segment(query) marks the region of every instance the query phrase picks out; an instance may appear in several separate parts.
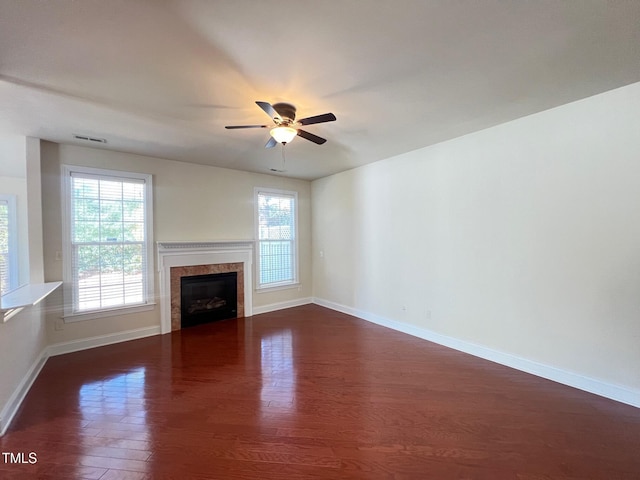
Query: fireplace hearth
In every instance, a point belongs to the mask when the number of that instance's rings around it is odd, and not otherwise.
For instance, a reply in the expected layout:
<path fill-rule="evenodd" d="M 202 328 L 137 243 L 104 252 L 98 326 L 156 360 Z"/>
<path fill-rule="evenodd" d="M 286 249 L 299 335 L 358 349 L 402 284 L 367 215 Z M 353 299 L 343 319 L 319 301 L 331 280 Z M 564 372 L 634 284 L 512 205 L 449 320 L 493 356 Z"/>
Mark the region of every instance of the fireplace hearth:
<path fill-rule="evenodd" d="M 181 328 L 183 328 L 219 320 L 234 318 L 238 317 L 237 302 L 237 272 L 226 272 L 201 275 L 184 276 L 180 278 L 181 318 Z"/>

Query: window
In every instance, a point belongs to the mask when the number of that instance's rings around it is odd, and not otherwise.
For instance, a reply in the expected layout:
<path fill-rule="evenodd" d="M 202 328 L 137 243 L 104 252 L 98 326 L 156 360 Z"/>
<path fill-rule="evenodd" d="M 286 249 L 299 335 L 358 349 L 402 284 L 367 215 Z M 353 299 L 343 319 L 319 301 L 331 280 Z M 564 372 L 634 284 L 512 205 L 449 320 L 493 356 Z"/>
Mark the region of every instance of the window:
<path fill-rule="evenodd" d="M 64 165 L 65 197 L 67 203 L 65 223 L 66 238 L 65 251 L 65 284 L 67 295 L 65 317 L 126 307 L 147 306 L 153 300 L 153 273 L 151 243 L 151 224 L 152 188 L 150 175 L 130 173 Z"/>
<path fill-rule="evenodd" d="M 257 288 L 266 288 L 293 284 L 297 282 L 297 223 L 296 219 L 297 193 L 278 190 L 262 189 L 256 189 L 256 219 L 258 243 L 257 264 Z"/>
<path fill-rule="evenodd" d="M 18 286 L 16 227 L 16 218 L 15 195 L 0 195 L 0 294 L 4 294 Z"/>

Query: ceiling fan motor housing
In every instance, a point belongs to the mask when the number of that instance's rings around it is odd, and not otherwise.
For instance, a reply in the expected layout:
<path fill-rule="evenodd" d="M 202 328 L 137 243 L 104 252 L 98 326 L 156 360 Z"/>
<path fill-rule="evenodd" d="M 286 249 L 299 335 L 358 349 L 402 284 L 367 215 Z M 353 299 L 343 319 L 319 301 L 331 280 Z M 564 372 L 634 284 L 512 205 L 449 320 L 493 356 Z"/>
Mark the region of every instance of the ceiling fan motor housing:
<path fill-rule="evenodd" d="M 326 139 L 323 138 L 301 129 L 297 127 L 335 121 L 336 117 L 333 113 L 329 113 L 303 118 L 296 122 L 296 107 L 288 103 L 277 103 L 272 106 L 269 102 L 261 101 L 254 102 L 272 119 L 275 124 L 274 128 L 267 125 L 229 125 L 224 128 L 228 129 L 269 128 L 272 137 L 265 146 L 265 148 L 272 148 L 278 143 L 289 143 L 296 135 L 319 145 L 326 143 Z"/>
<path fill-rule="evenodd" d="M 295 120 L 296 112 L 296 108 L 294 105 L 287 103 L 277 103 L 272 105 L 276 111 L 285 121 L 284 123 L 293 123 Z M 291 120 L 288 122 L 285 120 Z"/>

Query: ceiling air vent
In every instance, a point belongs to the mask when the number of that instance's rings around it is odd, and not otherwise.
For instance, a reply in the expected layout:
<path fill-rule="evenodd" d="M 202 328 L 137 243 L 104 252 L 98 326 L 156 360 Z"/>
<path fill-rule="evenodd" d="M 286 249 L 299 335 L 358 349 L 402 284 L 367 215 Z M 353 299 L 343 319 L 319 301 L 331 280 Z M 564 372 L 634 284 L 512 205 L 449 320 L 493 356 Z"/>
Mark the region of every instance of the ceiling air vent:
<path fill-rule="evenodd" d="M 73 134 L 73 137 L 78 140 L 89 142 L 106 144 L 107 143 L 107 139 L 101 138 L 93 137 L 85 135 Z"/>

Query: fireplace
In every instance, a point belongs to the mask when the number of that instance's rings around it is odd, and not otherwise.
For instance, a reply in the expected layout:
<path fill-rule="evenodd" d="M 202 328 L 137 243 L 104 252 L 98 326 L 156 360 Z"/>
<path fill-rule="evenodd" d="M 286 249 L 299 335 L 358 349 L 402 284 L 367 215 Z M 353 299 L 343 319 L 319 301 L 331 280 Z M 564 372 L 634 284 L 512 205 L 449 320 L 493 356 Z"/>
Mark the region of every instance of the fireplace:
<path fill-rule="evenodd" d="M 202 242 L 158 242 L 158 262 L 160 277 L 160 284 L 161 328 L 162 334 L 182 329 L 182 310 L 181 285 L 183 277 L 193 277 L 236 272 L 236 311 L 233 318 L 239 318 L 252 315 L 252 275 L 253 242 L 246 240 L 236 241 Z M 210 298 L 210 306 L 221 305 L 221 301 Z M 227 304 L 232 303 L 227 300 Z"/>
<path fill-rule="evenodd" d="M 208 308 L 204 303 L 208 304 L 210 310 L 220 310 L 224 311 L 227 307 L 233 311 L 233 317 L 225 315 L 225 318 L 245 317 L 244 304 L 244 267 L 242 263 L 227 263 L 223 264 L 208 264 L 173 267 L 170 268 L 171 288 L 171 318 L 172 330 L 178 330 L 184 327 L 215 320 L 222 318 L 212 318 L 208 320 L 203 317 L 215 317 L 217 312 L 203 312 Z M 188 290 L 193 290 L 199 302 L 194 305 L 183 305 L 183 286 L 186 281 Z M 223 288 L 220 282 L 213 282 L 217 284 L 206 286 L 207 280 L 218 277 L 227 281 L 227 286 Z M 232 290 L 235 291 L 236 303 L 234 304 L 230 298 L 223 298 L 223 294 L 228 297 Z M 186 311 L 189 318 L 189 309 L 194 316 L 191 320 L 183 321 L 183 315 Z M 231 275 L 232 273 L 236 281 L 235 289 L 230 283 Z M 226 302 L 222 306 L 222 300 Z M 221 317 L 223 313 L 219 312 Z"/>
<path fill-rule="evenodd" d="M 188 276 L 180 277 L 181 315 L 181 327 L 183 328 L 219 320 L 234 318 L 238 317 L 237 300 L 237 272 L 222 273 Z"/>

